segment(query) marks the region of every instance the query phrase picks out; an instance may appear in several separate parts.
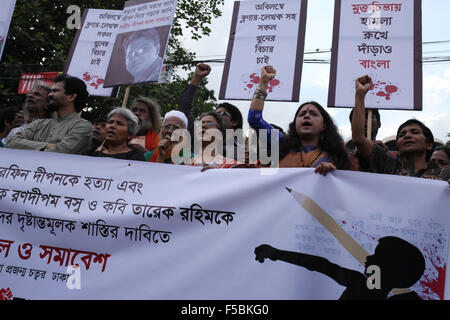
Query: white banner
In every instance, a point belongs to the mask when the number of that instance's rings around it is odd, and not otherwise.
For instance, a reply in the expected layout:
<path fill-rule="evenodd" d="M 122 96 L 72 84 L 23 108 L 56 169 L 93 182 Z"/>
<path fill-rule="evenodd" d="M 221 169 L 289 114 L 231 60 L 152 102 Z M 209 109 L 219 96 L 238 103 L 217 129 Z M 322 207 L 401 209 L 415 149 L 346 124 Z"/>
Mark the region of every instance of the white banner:
<path fill-rule="evenodd" d="M 110 59 L 114 45 L 114 39 L 119 27 L 119 23 L 122 15 L 122 10 L 87 9 L 83 15 L 83 23 L 74 40 L 65 69 L 66 74 L 80 78 L 86 83 L 89 94 L 95 96 L 111 96 L 113 92 L 113 88 L 103 88 L 106 72 Z"/>
<path fill-rule="evenodd" d="M 125 3 L 122 17 L 119 23 L 119 28 L 115 40 L 113 52 L 108 67 L 104 86 L 107 87 L 159 81 L 172 24 L 177 5 L 177 0 L 130 0 Z"/>
<path fill-rule="evenodd" d="M 5 44 L 9 29 L 11 21 L 15 6 L 16 0 L 3 0 L 1 3 L 2 8 L 0 11 L 0 61 L 2 56 L 2 55 Z"/>
<path fill-rule="evenodd" d="M 239 1 L 235 2 L 227 54 L 226 58 L 219 99 L 251 100 L 255 89 L 259 82 L 260 70 L 264 65 L 273 65 L 277 71 L 277 77 L 270 81 L 268 90 L 269 94 L 268 99 L 282 101 L 299 101 L 299 95 L 304 48 L 307 2 L 306 0 L 299 1 L 295 0 L 281 1 Z"/>
<path fill-rule="evenodd" d="M 377 1 L 367 0 L 336 0 L 335 5 L 335 14 L 333 44 L 328 104 L 329 107 L 354 107 L 355 79 L 367 74 L 372 77 L 374 84 L 366 99 L 366 108 L 417 110 L 422 110 L 422 48 L 421 25 L 421 0 L 381 0 Z"/>
<path fill-rule="evenodd" d="M 338 171 L 324 177 L 314 173 L 314 169 L 284 169 L 275 172 L 252 169 L 220 169 L 203 172 L 197 167 L 149 163 L 6 149 L 2 148 L 0 156 L 0 296 L 33 299 L 215 299 L 219 300 L 254 299 L 338 299 L 345 288 L 326 275 L 289 263 L 267 259 L 262 264 L 255 260 L 255 249 L 265 243 L 279 249 L 316 255 L 348 269 L 363 272 L 365 255 L 373 254 L 380 238 L 391 235 L 402 238 L 420 249 L 426 260 L 425 274 L 412 289 L 425 299 L 442 299 L 449 289 L 445 284 L 448 250 L 450 189 L 447 183 L 416 178 Z"/>

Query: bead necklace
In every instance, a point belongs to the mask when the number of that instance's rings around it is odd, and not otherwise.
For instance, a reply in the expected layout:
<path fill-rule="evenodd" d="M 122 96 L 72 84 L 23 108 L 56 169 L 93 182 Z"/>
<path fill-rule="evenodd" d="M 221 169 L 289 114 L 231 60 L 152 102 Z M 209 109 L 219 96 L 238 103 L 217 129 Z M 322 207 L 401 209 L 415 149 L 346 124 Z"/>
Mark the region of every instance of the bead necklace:
<path fill-rule="evenodd" d="M 321 150 L 319 154 L 310 162 L 308 166 L 305 166 L 302 154 L 304 152 L 300 151 L 300 155 L 302 166 L 303 167 L 312 167 L 312 166 L 317 160 L 320 156 L 322 154 L 323 150 Z"/>

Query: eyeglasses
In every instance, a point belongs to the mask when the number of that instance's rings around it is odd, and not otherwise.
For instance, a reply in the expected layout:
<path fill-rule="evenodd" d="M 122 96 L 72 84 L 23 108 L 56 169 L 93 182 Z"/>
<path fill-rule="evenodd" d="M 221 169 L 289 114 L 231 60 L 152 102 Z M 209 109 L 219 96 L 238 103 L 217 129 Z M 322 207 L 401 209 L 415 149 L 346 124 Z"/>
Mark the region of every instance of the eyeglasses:
<path fill-rule="evenodd" d="M 231 118 L 232 118 L 232 115 L 229 113 L 225 111 L 218 111 L 220 112 L 216 112 L 222 117 L 225 115 L 226 115 Z"/>
<path fill-rule="evenodd" d="M 150 45 L 149 46 L 145 46 L 135 50 L 131 50 L 127 53 L 127 57 L 130 58 L 132 58 L 137 55 L 141 56 L 145 53 L 147 53 L 154 47 Z"/>
<path fill-rule="evenodd" d="M 171 129 L 173 129 L 173 131 L 180 129 L 181 129 L 181 127 L 176 125 L 168 124 L 167 124 L 162 127 L 163 129 L 163 130 L 167 131 Z"/>
<path fill-rule="evenodd" d="M 211 121 L 202 121 L 202 127 L 210 128 L 215 127 L 217 127 L 217 124 L 215 122 Z"/>

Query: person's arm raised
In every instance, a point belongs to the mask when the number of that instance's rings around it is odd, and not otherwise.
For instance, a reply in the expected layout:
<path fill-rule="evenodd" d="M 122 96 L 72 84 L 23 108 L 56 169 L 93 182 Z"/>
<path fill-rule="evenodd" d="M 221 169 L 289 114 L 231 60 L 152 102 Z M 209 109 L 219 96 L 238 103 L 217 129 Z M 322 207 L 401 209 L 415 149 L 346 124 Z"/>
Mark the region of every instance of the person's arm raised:
<path fill-rule="evenodd" d="M 258 86 L 255 90 L 255 93 L 251 102 L 250 109 L 259 111 L 263 111 L 264 105 L 264 101 L 267 95 L 267 91 L 269 82 L 270 81 L 275 78 L 276 74 L 276 70 L 271 66 L 264 66 L 261 70 L 260 82 Z"/>
<path fill-rule="evenodd" d="M 209 65 L 200 63 L 196 67 L 196 71 L 195 69 L 194 75 L 189 84 L 195 86 L 199 87 L 203 79 L 209 75 L 211 71 L 211 67 Z"/>
<path fill-rule="evenodd" d="M 193 102 L 197 91 L 203 79 L 209 75 L 211 71 L 211 67 L 206 64 L 198 64 L 196 67 L 193 78 L 190 80 L 189 84 L 186 88 L 181 95 L 178 106 L 178 110 L 184 113 L 188 120 L 188 130 L 193 137 L 194 134 L 194 122 L 195 120 L 192 109 L 193 109 Z"/>
<path fill-rule="evenodd" d="M 352 138 L 353 142 L 358 149 L 363 159 L 369 161 L 372 150 L 374 146 L 373 142 L 365 137 L 365 99 L 367 92 L 371 89 L 372 85 L 372 80 L 368 75 L 356 79 L 355 84 L 355 104 L 351 126 L 352 128 Z"/>

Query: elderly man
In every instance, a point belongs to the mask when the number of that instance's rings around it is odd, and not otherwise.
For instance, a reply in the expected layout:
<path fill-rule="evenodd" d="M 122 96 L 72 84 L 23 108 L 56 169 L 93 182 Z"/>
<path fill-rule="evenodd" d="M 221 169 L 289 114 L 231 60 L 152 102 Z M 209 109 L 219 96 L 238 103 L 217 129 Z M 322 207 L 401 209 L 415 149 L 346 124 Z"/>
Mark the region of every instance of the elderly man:
<path fill-rule="evenodd" d="M 24 119 L 25 123 L 17 128 L 14 128 L 4 140 L 4 144 L 6 144 L 11 136 L 23 131 L 27 126 L 35 120 L 49 118 L 51 117 L 51 115 L 47 108 L 47 101 L 51 88 L 44 84 L 38 84 L 28 93 L 23 107 L 24 113 Z"/>
<path fill-rule="evenodd" d="M 131 34 L 130 38 L 124 43 L 126 68 L 130 74 L 134 77 L 133 83 L 152 82 L 157 82 L 159 77 L 163 62 L 163 59 L 159 56 L 161 45 L 160 35 L 156 29 L 146 29 L 137 31 Z"/>
<path fill-rule="evenodd" d="M 139 127 L 136 136 L 129 144 L 130 147 L 138 150 L 144 153 L 155 150 L 157 148 L 159 141 L 159 135 L 158 135 L 161 125 L 160 106 L 156 102 L 151 99 L 143 97 L 139 97 L 132 103 L 131 111 L 139 118 Z M 157 159 L 153 158 L 153 163 Z"/>
<path fill-rule="evenodd" d="M 180 129 L 187 129 L 188 124 L 188 120 L 184 113 L 174 110 L 167 113 L 166 114 L 163 120 L 162 126 L 159 134 L 160 140 L 157 148 L 145 154 L 146 160 L 151 162 L 168 163 L 173 163 L 171 154 L 174 146 L 180 142 L 172 142 L 172 135 L 175 130 Z M 190 144 L 190 140 L 188 143 Z"/>
<path fill-rule="evenodd" d="M 56 78 L 54 87 L 49 95 L 48 112 L 56 111 L 57 117 L 50 119 L 43 119 L 34 121 L 23 131 L 11 137 L 6 146 L 10 148 L 45 151 L 73 154 L 84 154 L 87 150 L 91 142 L 92 134 L 92 126 L 88 121 L 79 117 L 78 113 L 82 111 L 88 99 L 88 94 L 85 83 L 79 78 L 61 75 Z"/>

